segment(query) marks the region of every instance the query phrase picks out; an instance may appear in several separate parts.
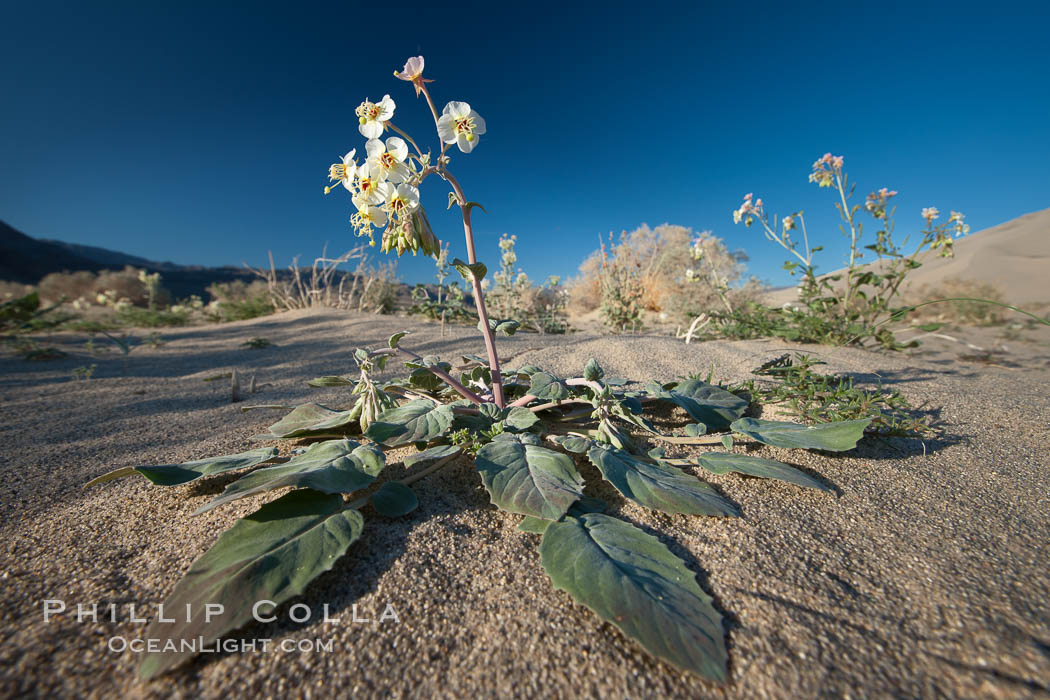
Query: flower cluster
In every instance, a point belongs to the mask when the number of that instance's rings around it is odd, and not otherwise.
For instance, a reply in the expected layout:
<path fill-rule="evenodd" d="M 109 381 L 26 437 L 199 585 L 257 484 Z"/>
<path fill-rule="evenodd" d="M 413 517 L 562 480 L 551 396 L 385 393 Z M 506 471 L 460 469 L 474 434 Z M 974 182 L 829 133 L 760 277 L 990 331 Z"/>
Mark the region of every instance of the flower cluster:
<path fill-rule="evenodd" d="M 761 198 L 753 199 L 753 193 L 747 193 L 744 197 L 741 207 L 733 212 L 733 217 L 734 223 L 738 224 L 742 221 L 749 227 L 752 223 L 755 216 L 761 218 L 763 202 Z"/>
<path fill-rule="evenodd" d="M 957 237 L 968 234 L 970 230 L 969 224 L 964 223 L 965 215 L 960 212 L 952 211 L 948 222 L 954 226 L 956 238 Z"/>
<path fill-rule="evenodd" d="M 374 230 L 382 231 L 381 248 L 384 252 L 396 251 L 399 256 L 408 251 L 434 256 L 440 253 L 440 245 L 420 204 L 419 186 L 429 174 L 436 173 L 447 179 L 445 149 L 455 143 L 464 154 L 471 152 L 486 131 L 485 120 L 465 102 L 452 101 L 447 104 L 440 118 L 434 113 L 442 148 L 436 167 L 432 165 L 430 152 L 422 153 L 412 139 L 391 122 L 397 106 L 387 94 L 378 103 L 367 99 L 356 108 L 360 134 L 366 138 L 364 161 L 359 164 L 356 159 L 357 149 L 352 149 L 329 168 L 330 184 L 323 189 L 327 195 L 339 184 L 349 192 L 356 211 L 349 219 L 358 237 L 367 236 L 371 245 L 375 245 Z M 419 56 L 408 59 L 402 71 L 394 71 L 395 77 L 412 83 L 418 95 L 423 92 L 431 103 L 425 84 L 433 81 L 423 79 L 424 58 Z M 382 139 L 388 128 L 406 137 L 392 136 Z M 409 143 L 415 148 L 415 153 L 410 152 Z"/>
<path fill-rule="evenodd" d="M 841 177 L 844 161 L 843 156 L 832 156 L 831 153 L 825 153 L 822 157 L 813 163 L 811 174 L 809 176 L 809 182 L 816 183 L 821 187 L 832 187 L 836 177 Z"/>
<path fill-rule="evenodd" d="M 876 192 L 873 192 L 867 195 L 865 206 L 866 210 L 870 212 L 873 217 L 877 219 L 886 219 L 886 208 L 890 199 L 898 194 L 898 192 L 884 187 Z"/>
<path fill-rule="evenodd" d="M 928 225 L 931 225 L 933 220 L 938 219 L 940 215 L 939 210 L 935 207 L 926 207 L 921 210 L 921 214 L 922 218 L 926 220 Z"/>

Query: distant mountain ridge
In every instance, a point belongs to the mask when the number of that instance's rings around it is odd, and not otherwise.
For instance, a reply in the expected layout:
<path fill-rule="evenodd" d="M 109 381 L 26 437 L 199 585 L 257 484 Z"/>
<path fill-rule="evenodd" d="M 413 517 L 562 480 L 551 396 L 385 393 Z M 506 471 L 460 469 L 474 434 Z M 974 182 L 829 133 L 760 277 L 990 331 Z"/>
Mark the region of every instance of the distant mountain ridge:
<path fill-rule="evenodd" d="M 0 220 L 0 280 L 36 285 L 46 275 L 55 272 L 86 270 L 93 272 L 122 269 L 128 265 L 161 273 L 163 286 L 178 300 L 195 295 L 205 297 L 207 287 L 214 283 L 238 280 L 249 282 L 257 278 L 249 269 L 234 266 L 214 267 L 180 265 L 169 262 L 158 262 L 98 247 L 53 240 L 34 239 Z"/>
<path fill-rule="evenodd" d="M 168 262 L 157 262 L 136 256 L 95 246 L 84 245 L 51 239 L 36 239 L 40 242 L 60 246 L 75 255 L 112 268 L 114 267 L 121 268 L 127 265 L 149 268 L 154 270 L 177 269 L 181 266 Z"/>

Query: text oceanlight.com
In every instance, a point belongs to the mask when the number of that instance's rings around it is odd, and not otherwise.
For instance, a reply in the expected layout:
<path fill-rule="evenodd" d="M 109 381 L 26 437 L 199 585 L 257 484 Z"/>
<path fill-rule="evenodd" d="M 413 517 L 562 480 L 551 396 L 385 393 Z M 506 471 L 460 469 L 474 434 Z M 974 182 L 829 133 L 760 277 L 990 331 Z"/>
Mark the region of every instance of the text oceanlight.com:
<path fill-rule="evenodd" d="M 224 605 L 217 603 L 199 605 L 187 604 L 169 608 L 160 603 L 150 616 L 146 606 L 108 604 L 100 605 L 96 603 L 69 605 L 63 600 L 50 599 L 43 602 L 43 615 L 45 624 L 60 619 L 84 623 L 112 622 L 140 625 L 151 624 L 150 632 L 158 632 L 156 625 L 198 621 L 206 625 L 228 614 Z M 228 639 L 200 636 L 193 638 L 151 638 L 137 639 L 118 635 L 108 638 L 107 647 L 111 652 L 154 653 L 181 652 L 199 653 L 275 652 L 329 652 L 333 650 L 334 639 Z M 329 604 L 324 604 L 317 615 L 311 607 L 301 602 L 288 607 L 280 616 L 296 623 L 317 622 L 323 624 L 380 624 L 399 623 L 400 619 L 394 607 L 388 603 L 381 611 L 360 609 L 358 605 L 352 605 L 340 615 L 333 616 Z M 260 623 L 269 623 L 278 620 L 277 603 L 264 599 L 255 602 L 251 608 L 251 619 Z M 238 606 L 231 614 L 243 614 L 243 608 Z"/>

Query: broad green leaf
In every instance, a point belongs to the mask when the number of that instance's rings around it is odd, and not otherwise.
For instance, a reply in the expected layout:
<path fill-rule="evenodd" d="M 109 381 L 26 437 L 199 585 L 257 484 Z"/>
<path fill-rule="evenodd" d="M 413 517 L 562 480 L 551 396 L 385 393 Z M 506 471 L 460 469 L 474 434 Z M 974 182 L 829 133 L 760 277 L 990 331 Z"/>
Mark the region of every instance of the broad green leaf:
<path fill-rule="evenodd" d="M 584 496 L 580 500 L 573 504 L 568 511 L 568 515 L 578 517 L 587 513 L 598 512 L 604 512 L 608 506 L 602 499 Z M 553 521 L 526 515 L 517 527 L 519 531 L 536 534 L 542 534 Z"/>
<path fill-rule="evenodd" d="M 697 437 L 705 435 L 707 432 L 707 426 L 703 423 L 694 423 L 688 424 L 684 427 L 685 434 L 690 437 Z"/>
<path fill-rule="evenodd" d="M 412 371 L 409 378 L 409 383 L 417 388 L 432 392 L 437 391 L 444 386 L 444 381 L 428 369 L 419 368 Z"/>
<path fill-rule="evenodd" d="M 459 447 L 452 445 L 444 445 L 434 447 L 418 453 L 406 457 L 403 462 L 406 468 L 412 467 L 418 464 L 435 461 L 458 454 L 462 451 Z"/>
<path fill-rule="evenodd" d="M 718 682 L 724 682 L 727 677 L 727 659 L 721 615 L 712 607 L 712 600 L 697 584 L 695 575 L 656 538 L 627 523 L 603 514 L 593 513 L 548 525 L 539 549 L 542 565 L 556 588 L 567 592 L 576 600 L 641 644 L 648 652 L 681 668 Z"/>
<path fill-rule="evenodd" d="M 509 409 L 504 421 L 507 426 L 514 429 L 523 431 L 528 429 L 537 423 L 539 419 L 534 412 L 525 407 L 517 406 Z"/>
<path fill-rule="evenodd" d="M 453 412 L 450 406 L 436 404 L 427 400 L 416 400 L 396 408 L 385 411 L 367 429 L 365 436 L 376 442 L 394 446 L 417 442 L 428 442 L 444 434 L 452 426 Z"/>
<path fill-rule="evenodd" d="M 325 493 L 349 493 L 365 487 L 372 483 L 385 466 L 385 455 L 373 446 L 360 444 L 352 440 L 342 439 L 315 443 L 286 463 L 259 469 L 230 484 L 223 493 L 198 510 L 198 514 L 240 498 L 284 487 L 308 488 Z"/>
<path fill-rule="evenodd" d="M 308 381 L 307 385 L 314 387 L 353 386 L 356 382 L 345 377 L 339 376 L 323 376 Z"/>
<path fill-rule="evenodd" d="M 567 451 L 579 454 L 584 454 L 594 445 L 593 441 L 587 438 L 573 435 L 567 435 L 563 436 L 552 436 L 551 440 Z"/>
<path fill-rule="evenodd" d="M 317 434 L 347 433 L 352 432 L 359 427 L 357 418 L 352 411 L 336 411 L 315 403 L 307 403 L 298 406 L 278 422 L 268 428 L 273 437 L 284 438 L 306 437 Z"/>
<path fill-rule="evenodd" d="M 718 387 L 696 379 L 690 379 L 679 383 L 674 389 L 666 390 L 658 383 L 651 383 L 645 388 L 651 395 L 660 399 L 672 401 L 688 413 L 693 420 L 705 424 L 709 430 L 721 430 L 729 427 L 731 422 L 741 417 L 748 407 L 747 401 Z"/>
<path fill-rule="evenodd" d="M 589 381 L 600 381 L 604 376 L 604 371 L 595 359 L 591 358 L 587 363 L 584 372 L 584 378 Z"/>
<path fill-rule="evenodd" d="M 557 401 L 569 398 L 570 394 L 568 388 L 563 381 L 552 375 L 547 372 L 539 371 L 532 374 L 530 378 L 530 386 L 528 393 L 534 395 L 538 398 L 548 401 Z"/>
<path fill-rule="evenodd" d="M 461 275 L 465 281 L 470 282 L 483 280 L 487 272 L 486 266 L 480 262 L 469 264 L 458 258 L 453 259 L 453 265 Z"/>
<path fill-rule="evenodd" d="M 277 456 L 278 451 L 274 448 L 261 448 L 247 452 L 204 459 L 173 465 L 127 467 L 112 471 L 88 482 L 84 488 L 138 473 L 145 477 L 155 485 L 172 486 L 186 483 L 201 477 L 255 466 Z"/>
<path fill-rule="evenodd" d="M 524 444 L 505 433 L 503 439 L 496 439 L 481 448 L 476 457 L 476 466 L 493 503 L 505 511 L 555 520 L 563 516 L 574 502 L 582 495 L 583 481 L 570 457 L 564 454 L 538 445 Z"/>
<path fill-rule="evenodd" d="M 491 422 L 495 422 L 501 420 L 505 413 L 495 403 L 487 402 L 478 406 L 478 409 L 481 415 Z"/>
<path fill-rule="evenodd" d="M 830 489 L 812 477 L 794 467 L 777 461 L 744 455 L 725 453 L 704 453 L 698 457 L 699 464 L 708 471 L 715 474 L 723 474 L 734 472 L 757 477 L 770 478 L 788 482 L 799 486 L 827 491 Z"/>
<path fill-rule="evenodd" d="M 512 319 L 488 319 L 490 329 L 495 332 L 510 336 L 514 335 L 520 326 L 520 322 Z M 477 328 L 483 331 L 484 325 L 479 321 Z"/>
<path fill-rule="evenodd" d="M 625 451 L 602 445 L 597 445 L 588 452 L 588 459 L 623 496 L 643 506 L 669 514 L 677 513 L 720 516 L 740 516 L 736 506 L 724 498 L 708 484 L 679 469 L 663 464 L 646 462 Z"/>
<path fill-rule="evenodd" d="M 814 449 L 830 451 L 846 451 L 854 448 L 859 440 L 863 437 L 864 431 L 871 422 L 870 418 L 857 420 L 826 423 L 807 426 L 794 423 L 747 418 L 736 420 L 730 427 L 733 431 L 745 435 L 763 443 L 778 447 Z"/>
<path fill-rule="evenodd" d="M 394 349 L 398 348 L 400 342 L 408 333 L 408 331 L 401 331 L 390 336 L 388 340 L 389 348 Z"/>
<path fill-rule="evenodd" d="M 203 641 L 206 645 L 251 621 L 256 601 L 268 600 L 278 605 L 301 593 L 312 580 L 332 567 L 363 531 L 363 517 L 355 510 L 343 510 L 342 497 L 305 489 L 293 491 L 239 520 L 202 556 L 194 563 L 163 604 L 172 623 L 155 619 L 144 632 L 144 638 L 160 640 L 161 649 L 170 640 L 177 651 L 147 654 L 139 668 L 140 676 L 149 679 L 178 666 L 194 656 L 196 652 L 182 649 L 182 641 Z M 264 605 L 258 614 L 271 615 L 274 608 Z M 214 606 L 208 604 L 224 606 L 220 615 Z"/>
<path fill-rule="evenodd" d="M 371 497 L 372 505 L 380 515 L 391 518 L 401 517 L 415 510 L 418 506 L 418 498 L 411 488 L 399 482 L 385 482 Z"/>

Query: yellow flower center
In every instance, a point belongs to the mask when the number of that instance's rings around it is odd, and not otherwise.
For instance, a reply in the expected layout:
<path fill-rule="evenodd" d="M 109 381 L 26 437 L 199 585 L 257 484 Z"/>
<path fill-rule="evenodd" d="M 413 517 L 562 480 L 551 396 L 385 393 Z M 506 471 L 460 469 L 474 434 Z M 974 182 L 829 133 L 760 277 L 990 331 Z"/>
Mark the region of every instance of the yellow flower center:
<path fill-rule="evenodd" d="M 341 164 L 334 164 L 330 166 L 330 180 L 346 180 L 348 176 L 345 164 L 339 163 Z"/>
<path fill-rule="evenodd" d="M 393 168 L 397 162 L 393 154 L 387 152 L 379 156 L 379 161 L 384 168 L 389 169 Z"/>

